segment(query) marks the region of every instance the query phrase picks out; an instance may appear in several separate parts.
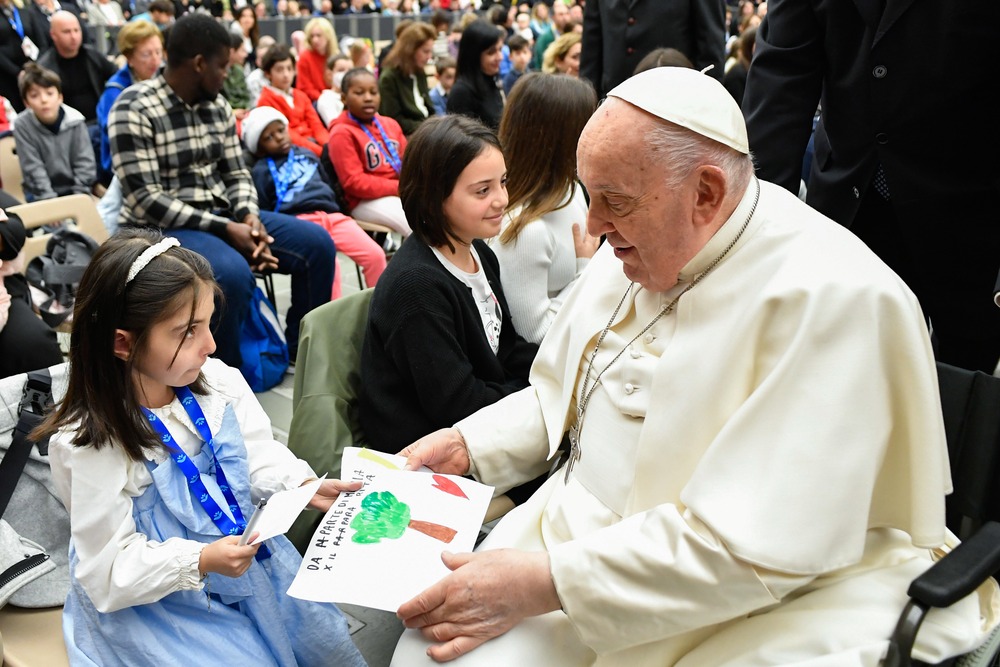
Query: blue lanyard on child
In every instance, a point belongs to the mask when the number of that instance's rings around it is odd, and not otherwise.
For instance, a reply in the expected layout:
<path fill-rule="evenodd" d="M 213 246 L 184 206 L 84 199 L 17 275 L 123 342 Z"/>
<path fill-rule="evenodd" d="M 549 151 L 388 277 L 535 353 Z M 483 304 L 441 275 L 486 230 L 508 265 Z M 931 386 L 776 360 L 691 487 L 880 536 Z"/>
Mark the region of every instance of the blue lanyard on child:
<path fill-rule="evenodd" d="M 275 187 L 276 204 L 275 202 L 274 212 L 278 212 L 290 186 L 290 178 L 283 178 L 290 173 L 288 168 L 294 158 L 294 152 L 289 154 L 282 170 L 278 170 L 273 159 L 268 156 L 267 160 L 268 165 Z"/>
<path fill-rule="evenodd" d="M 197 468 L 175 442 L 167 427 L 155 414 L 145 407 L 141 407 L 144 415 L 169 451 L 171 457 L 184 475 L 192 494 L 200 503 L 204 510 L 224 535 L 241 535 L 246 527 L 246 522 L 233 492 L 229 486 L 222 467 L 216 455 L 213 438 L 202 411 L 189 387 L 178 387 L 174 389 L 181 403 L 212 455 L 217 481 L 235 521 L 231 520 L 208 492 Z M 263 560 L 271 555 L 263 543 L 256 555 L 257 560 Z"/>
<path fill-rule="evenodd" d="M 18 10 L 15 5 L 11 4 L 10 8 L 12 12 L 12 17 L 8 16 L 8 21 L 20 38 L 22 40 L 24 40 L 25 34 L 21 18 Z"/>
<path fill-rule="evenodd" d="M 397 174 L 401 172 L 401 159 L 389 140 L 377 116 L 373 117 L 373 122 L 378 130 L 382 141 L 381 143 L 376 139 L 368 127 L 349 112 L 348 113 L 349 117 L 356 122 L 371 140 L 375 144 Z"/>

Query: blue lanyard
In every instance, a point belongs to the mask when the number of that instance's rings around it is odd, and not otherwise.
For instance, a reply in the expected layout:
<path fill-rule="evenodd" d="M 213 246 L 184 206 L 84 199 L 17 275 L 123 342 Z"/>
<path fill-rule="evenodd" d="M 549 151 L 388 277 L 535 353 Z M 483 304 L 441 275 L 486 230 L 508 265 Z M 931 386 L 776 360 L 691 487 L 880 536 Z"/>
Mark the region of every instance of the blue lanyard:
<path fill-rule="evenodd" d="M 348 113 L 349 117 L 356 122 L 376 146 L 396 173 L 399 174 L 401 170 L 401 159 L 392 144 L 389 140 L 377 116 L 373 117 L 373 122 L 378 130 L 382 141 L 380 142 L 376 139 L 368 127 L 349 112 Z"/>
<path fill-rule="evenodd" d="M 156 415 L 146 408 L 140 406 L 145 416 L 168 450 L 171 457 L 184 475 L 193 496 L 198 499 L 202 507 L 224 536 L 242 534 L 247 525 L 235 496 L 228 483 L 215 451 L 214 441 L 205 417 L 192 392 L 188 387 L 177 387 L 173 390 L 180 399 L 181 403 L 212 455 L 218 485 L 235 520 L 231 520 L 208 492 L 197 468 L 175 442 L 167 427 Z M 271 554 L 263 543 L 255 556 L 258 561 L 268 558 Z"/>
<path fill-rule="evenodd" d="M 274 212 L 278 212 L 290 186 L 290 178 L 283 178 L 283 176 L 288 174 L 288 167 L 294 157 L 294 153 L 291 153 L 283 166 L 282 170 L 278 170 L 273 159 L 268 156 L 267 160 L 268 165 L 275 187 L 276 204 L 275 202 Z"/>
<path fill-rule="evenodd" d="M 18 10 L 15 5 L 11 4 L 10 7 L 12 11 L 12 17 L 8 17 L 8 21 L 11 26 L 23 41 L 25 37 L 25 34 L 21 18 Z"/>

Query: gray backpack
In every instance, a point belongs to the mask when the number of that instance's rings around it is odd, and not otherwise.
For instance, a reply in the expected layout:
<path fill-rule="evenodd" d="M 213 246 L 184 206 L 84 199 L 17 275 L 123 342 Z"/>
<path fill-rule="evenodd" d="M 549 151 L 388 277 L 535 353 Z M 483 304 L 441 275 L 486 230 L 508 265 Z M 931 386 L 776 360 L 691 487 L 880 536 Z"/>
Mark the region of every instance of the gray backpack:
<path fill-rule="evenodd" d="M 76 288 L 92 256 L 99 245 L 93 238 L 74 229 L 60 228 L 53 232 L 47 243 L 45 254 L 31 259 L 25 271 L 25 276 L 32 289 L 32 300 L 43 320 L 52 328 L 56 328 L 71 317 L 75 301 Z"/>

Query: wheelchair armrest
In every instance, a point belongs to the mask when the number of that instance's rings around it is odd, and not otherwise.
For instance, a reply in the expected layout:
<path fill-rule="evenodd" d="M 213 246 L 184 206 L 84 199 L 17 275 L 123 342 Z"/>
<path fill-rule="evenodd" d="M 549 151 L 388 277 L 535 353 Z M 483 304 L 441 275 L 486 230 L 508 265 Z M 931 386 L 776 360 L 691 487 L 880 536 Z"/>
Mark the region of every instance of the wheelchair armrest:
<path fill-rule="evenodd" d="M 987 579 L 1000 569 L 1000 522 L 986 522 L 972 535 L 913 581 L 908 590 L 910 600 L 903 610 L 889 644 L 887 655 L 883 665 L 887 667 L 908 667 L 912 664 L 911 654 L 917 633 L 929 609 L 935 607 L 948 607 L 972 592 Z"/>
<path fill-rule="evenodd" d="M 973 592 L 982 583 L 1000 569 L 1000 522 L 986 522 L 975 533 L 912 582 L 908 590 L 908 595 L 928 607 L 947 607 Z"/>

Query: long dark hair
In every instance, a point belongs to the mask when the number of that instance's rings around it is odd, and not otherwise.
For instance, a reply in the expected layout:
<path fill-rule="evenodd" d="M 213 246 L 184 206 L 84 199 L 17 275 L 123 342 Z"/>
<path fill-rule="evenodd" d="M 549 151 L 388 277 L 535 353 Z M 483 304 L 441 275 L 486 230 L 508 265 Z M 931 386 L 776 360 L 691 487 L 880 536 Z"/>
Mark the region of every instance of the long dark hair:
<path fill-rule="evenodd" d="M 254 20 L 253 26 L 251 28 L 248 36 L 254 49 L 256 48 L 260 37 L 260 27 L 252 4 L 248 4 L 237 10 L 233 20 L 238 23 L 239 19 L 244 12 L 249 10 Z M 335 40 L 331 47 L 336 48 Z M 242 34 L 242 25 L 241 27 L 241 36 Z"/>
<path fill-rule="evenodd" d="M 486 75 L 481 71 L 481 54 L 501 40 L 504 35 L 496 25 L 484 19 L 478 19 L 470 23 L 463 31 L 459 46 L 456 69 L 457 79 L 465 79 L 474 86 L 477 92 L 484 94 L 491 92 Z"/>
<path fill-rule="evenodd" d="M 461 115 L 450 114 L 445 116 L 432 116 L 422 123 L 408 141 L 400 175 L 399 194 L 404 211 L 415 236 L 428 245 L 434 247 L 446 246 L 454 253 L 455 248 L 452 242 L 454 236 L 444 211 L 444 202 L 451 194 L 459 177 L 466 167 L 489 147 L 502 150 L 494 132 L 478 121 Z"/>
<path fill-rule="evenodd" d="M 513 242 L 526 224 L 568 203 L 567 194 L 576 187 L 576 149 L 580 135 L 598 105 L 592 84 L 582 79 L 547 73 L 529 73 L 519 79 L 513 88 L 505 106 L 499 130 L 509 173 L 507 182 L 510 210 L 521 205 L 521 210 L 499 236 L 502 243 Z"/>
<path fill-rule="evenodd" d="M 189 307 L 191 322 L 202 290 L 218 291 L 210 264 L 201 255 L 180 247 L 172 247 L 155 258 L 126 285 L 126 278 L 137 257 L 145 250 L 162 239 L 160 231 L 147 228 L 123 228 L 97 250 L 82 277 L 76 298 L 70 348 L 69 382 L 66 395 L 60 405 L 31 435 L 36 439 L 50 435 L 60 428 L 70 426 L 74 429 L 73 445 L 99 448 L 106 445 L 119 445 L 132 460 L 142 461 L 146 450 L 163 447 L 141 412 L 139 394 L 132 375 L 136 364 L 148 352 L 148 335 L 153 326 Z M 133 351 L 125 361 L 114 354 L 114 342 L 117 328 L 134 333 Z M 208 392 L 204 378 L 201 374 L 190 389 L 199 395 Z"/>

